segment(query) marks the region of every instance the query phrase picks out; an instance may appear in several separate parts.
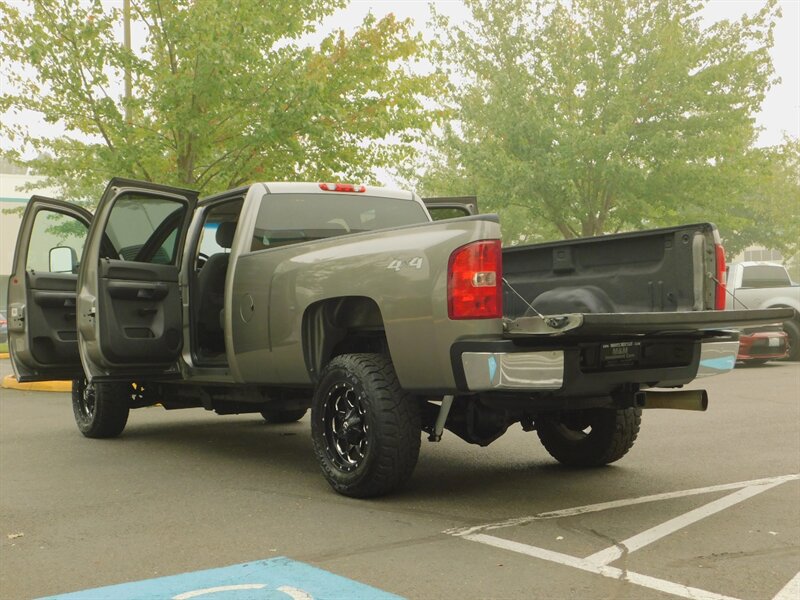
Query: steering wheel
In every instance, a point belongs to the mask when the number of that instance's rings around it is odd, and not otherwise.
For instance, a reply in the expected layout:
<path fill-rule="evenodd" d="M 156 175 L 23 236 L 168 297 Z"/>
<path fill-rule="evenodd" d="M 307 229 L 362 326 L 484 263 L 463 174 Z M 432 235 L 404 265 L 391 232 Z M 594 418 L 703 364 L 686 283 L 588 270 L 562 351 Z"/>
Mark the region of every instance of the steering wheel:
<path fill-rule="evenodd" d="M 196 270 L 199 271 L 205 265 L 209 258 L 209 256 L 203 252 L 199 252 L 197 256 L 196 263 Z"/>

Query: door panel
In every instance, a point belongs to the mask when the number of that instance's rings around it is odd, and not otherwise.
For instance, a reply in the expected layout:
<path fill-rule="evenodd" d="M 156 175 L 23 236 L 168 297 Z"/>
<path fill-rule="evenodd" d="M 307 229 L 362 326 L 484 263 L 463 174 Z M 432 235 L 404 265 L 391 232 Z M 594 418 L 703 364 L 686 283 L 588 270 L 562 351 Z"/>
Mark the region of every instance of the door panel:
<path fill-rule="evenodd" d="M 67 203 L 34 195 L 28 204 L 22 220 L 8 292 L 9 347 L 15 374 L 20 382 L 78 378 L 83 376 L 77 340 L 76 313 L 77 258 L 81 256 L 92 216 L 89 212 Z M 56 253 L 66 252 L 67 262 L 55 259 Z"/>
<path fill-rule="evenodd" d="M 89 235 L 84 263 L 79 276 L 78 323 L 81 359 L 89 378 L 108 380 L 174 376 L 178 374 L 177 363 L 182 347 L 182 311 L 179 278 L 182 248 L 196 202 L 196 192 L 141 182 L 116 179 L 111 181 L 101 201 Z M 102 239 L 112 248 L 103 250 Z"/>
<path fill-rule="evenodd" d="M 115 366 L 127 366 L 132 361 L 142 364 L 166 363 L 175 361 L 181 348 L 181 308 L 177 267 L 169 265 L 143 265 L 134 269 L 117 264 L 122 261 L 105 261 L 101 260 L 97 311 L 104 316 L 99 342 L 107 361 Z"/>

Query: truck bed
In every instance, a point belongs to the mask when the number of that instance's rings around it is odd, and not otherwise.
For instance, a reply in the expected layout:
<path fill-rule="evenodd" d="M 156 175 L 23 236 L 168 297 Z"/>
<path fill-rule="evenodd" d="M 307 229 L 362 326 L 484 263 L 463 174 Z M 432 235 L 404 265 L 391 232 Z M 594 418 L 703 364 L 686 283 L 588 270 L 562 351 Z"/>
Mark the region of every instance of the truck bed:
<path fill-rule="evenodd" d="M 699 224 L 509 248 L 503 249 L 504 291 L 504 314 L 509 319 L 536 314 L 529 304 L 541 314 L 673 312 L 713 309 L 715 282 L 709 274 L 714 274 L 716 230 L 711 223 Z"/>

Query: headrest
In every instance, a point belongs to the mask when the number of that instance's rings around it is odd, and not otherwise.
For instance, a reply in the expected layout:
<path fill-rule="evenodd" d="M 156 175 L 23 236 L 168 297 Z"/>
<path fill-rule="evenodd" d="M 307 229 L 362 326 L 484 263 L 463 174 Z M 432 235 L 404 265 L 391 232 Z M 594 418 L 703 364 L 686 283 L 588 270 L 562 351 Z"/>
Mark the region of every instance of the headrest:
<path fill-rule="evenodd" d="M 217 228 L 215 238 L 218 245 L 223 248 L 230 249 L 232 245 L 236 228 L 236 222 L 221 222 Z"/>

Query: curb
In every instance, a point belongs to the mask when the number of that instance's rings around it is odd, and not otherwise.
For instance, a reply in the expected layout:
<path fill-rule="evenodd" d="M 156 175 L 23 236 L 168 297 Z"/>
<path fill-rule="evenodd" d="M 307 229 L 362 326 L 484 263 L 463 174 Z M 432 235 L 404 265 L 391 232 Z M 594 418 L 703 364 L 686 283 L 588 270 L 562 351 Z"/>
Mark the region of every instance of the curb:
<path fill-rule="evenodd" d="M 19 383 L 16 379 L 14 375 L 7 375 L 2 380 L 2 388 L 29 391 L 65 392 L 71 392 L 72 388 L 72 381 L 49 381 L 25 383 Z"/>
<path fill-rule="evenodd" d="M 0 359 L 6 359 L 10 358 L 10 357 L 9 353 L 0 353 Z"/>

